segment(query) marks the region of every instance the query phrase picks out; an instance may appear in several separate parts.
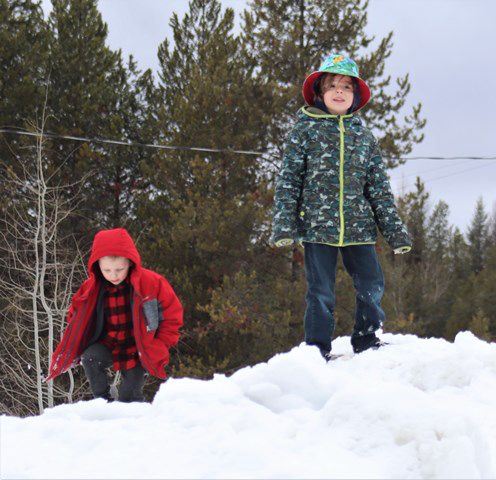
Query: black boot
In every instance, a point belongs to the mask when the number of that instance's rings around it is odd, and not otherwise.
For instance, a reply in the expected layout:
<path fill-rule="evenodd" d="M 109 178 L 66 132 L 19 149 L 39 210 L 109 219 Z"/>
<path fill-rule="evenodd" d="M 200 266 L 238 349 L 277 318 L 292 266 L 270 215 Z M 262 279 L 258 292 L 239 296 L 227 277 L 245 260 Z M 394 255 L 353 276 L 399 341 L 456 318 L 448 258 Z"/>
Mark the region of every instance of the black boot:
<path fill-rule="evenodd" d="M 360 353 L 366 350 L 371 349 L 377 349 L 389 344 L 380 340 L 374 333 L 363 335 L 364 336 L 353 335 L 351 338 L 351 342 L 353 349 L 354 353 Z"/>
<path fill-rule="evenodd" d="M 331 357 L 330 349 L 328 349 L 324 347 L 320 344 L 314 343 L 308 343 L 307 341 L 307 345 L 312 346 L 314 346 L 318 348 L 320 353 L 325 360 L 328 361 L 332 358 Z"/>
<path fill-rule="evenodd" d="M 109 403 L 114 401 L 114 399 L 111 395 L 110 390 L 110 385 L 104 393 L 94 397 L 97 398 L 101 398 L 105 399 Z"/>

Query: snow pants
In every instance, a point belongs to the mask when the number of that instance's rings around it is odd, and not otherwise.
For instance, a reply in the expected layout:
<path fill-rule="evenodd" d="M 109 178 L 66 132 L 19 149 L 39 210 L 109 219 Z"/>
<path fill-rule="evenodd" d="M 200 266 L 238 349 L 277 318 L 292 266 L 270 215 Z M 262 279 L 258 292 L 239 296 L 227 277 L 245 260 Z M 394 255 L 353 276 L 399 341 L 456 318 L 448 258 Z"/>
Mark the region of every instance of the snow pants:
<path fill-rule="evenodd" d="M 102 344 L 98 343 L 94 343 L 87 348 L 83 353 L 81 357 L 81 362 L 90 385 L 94 398 L 104 398 L 110 401 L 110 389 L 106 369 L 113 365 L 113 359 L 110 350 Z M 130 370 L 125 370 L 121 371 L 122 377 L 121 383 L 119 387 L 118 400 L 122 402 L 144 401 L 143 394 L 143 389 L 145 378 L 145 369 L 139 364 Z"/>
<path fill-rule="evenodd" d="M 353 333 L 353 337 L 366 335 L 374 332 L 380 328 L 385 318 L 385 314 L 380 305 L 384 290 L 384 278 L 374 245 L 356 245 L 341 247 L 334 247 L 326 244 L 310 243 L 304 242 L 305 256 L 305 269 L 307 284 L 305 319 L 305 340 L 307 344 L 315 345 L 325 351 L 331 351 L 331 342 L 334 330 L 335 282 L 338 251 L 340 251 L 345 269 L 352 278 L 356 294 L 355 323 Z"/>

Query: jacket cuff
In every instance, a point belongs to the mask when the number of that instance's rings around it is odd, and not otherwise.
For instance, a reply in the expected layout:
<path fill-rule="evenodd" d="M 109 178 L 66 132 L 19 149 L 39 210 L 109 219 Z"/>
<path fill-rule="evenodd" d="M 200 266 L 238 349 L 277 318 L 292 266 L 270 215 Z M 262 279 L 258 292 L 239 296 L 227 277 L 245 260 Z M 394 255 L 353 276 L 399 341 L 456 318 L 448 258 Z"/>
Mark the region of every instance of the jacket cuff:
<path fill-rule="evenodd" d="M 404 247 L 412 247 L 412 242 L 409 236 L 406 232 L 400 232 L 399 234 L 393 235 L 389 238 L 387 238 L 388 243 L 393 250 Z"/>
<path fill-rule="evenodd" d="M 275 244 L 276 247 L 283 247 L 288 246 L 293 244 L 294 242 L 292 238 L 283 238 L 276 241 Z"/>

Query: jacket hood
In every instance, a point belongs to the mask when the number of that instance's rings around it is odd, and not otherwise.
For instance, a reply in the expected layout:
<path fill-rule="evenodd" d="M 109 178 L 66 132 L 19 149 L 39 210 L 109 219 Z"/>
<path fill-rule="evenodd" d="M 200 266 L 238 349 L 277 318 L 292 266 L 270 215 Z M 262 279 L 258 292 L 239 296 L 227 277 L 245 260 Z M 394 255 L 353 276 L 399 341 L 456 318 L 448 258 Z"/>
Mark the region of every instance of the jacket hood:
<path fill-rule="evenodd" d="M 105 256 L 119 256 L 127 258 L 135 264 L 135 268 L 141 268 L 141 259 L 138 251 L 131 237 L 125 228 L 117 228 L 115 229 L 99 231 L 95 236 L 88 264 L 88 273 L 91 275 L 93 271 L 93 265 L 101 258 Z"/>
<path fill-rule="evenodd" d="M 350 122 L 358 125 L 362 125 L 362 122 L 359 116 L 355 116 L 354 114 L 336 115 L 325 112 L 325 111 L 314 106 L 304 106 L 298 111 L 297 116 L 298 120 L 307 121 L 311 121 L 317 119 L 339 119 L 341 116 L 345 122 Z"/>

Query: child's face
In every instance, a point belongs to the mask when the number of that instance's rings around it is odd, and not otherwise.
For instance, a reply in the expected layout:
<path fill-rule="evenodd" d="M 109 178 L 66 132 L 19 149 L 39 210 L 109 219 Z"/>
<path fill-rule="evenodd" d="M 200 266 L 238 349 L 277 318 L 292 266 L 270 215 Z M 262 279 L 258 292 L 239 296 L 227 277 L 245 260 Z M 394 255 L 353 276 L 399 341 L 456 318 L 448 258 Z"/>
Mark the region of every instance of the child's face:
<path fill-rule="evenodd" d="M 322 80 L 321 89 L 323 100 L 326 106 L 331 113 L 337 115 L 342 115 L 346 114 L 353 103 L 354 96 L 353 83 L 351 77 L 337 74 L 333 75 L 328 75 Z"/>
<path fill-rule="evenodd" d="M 131 263 L 129 259 L 122 257 L 110 257 L 106 256 L 99 259 L 99 266 L 102 273 L 105 279 L 116 286 L 126 279 L 129 269 Z"/>

